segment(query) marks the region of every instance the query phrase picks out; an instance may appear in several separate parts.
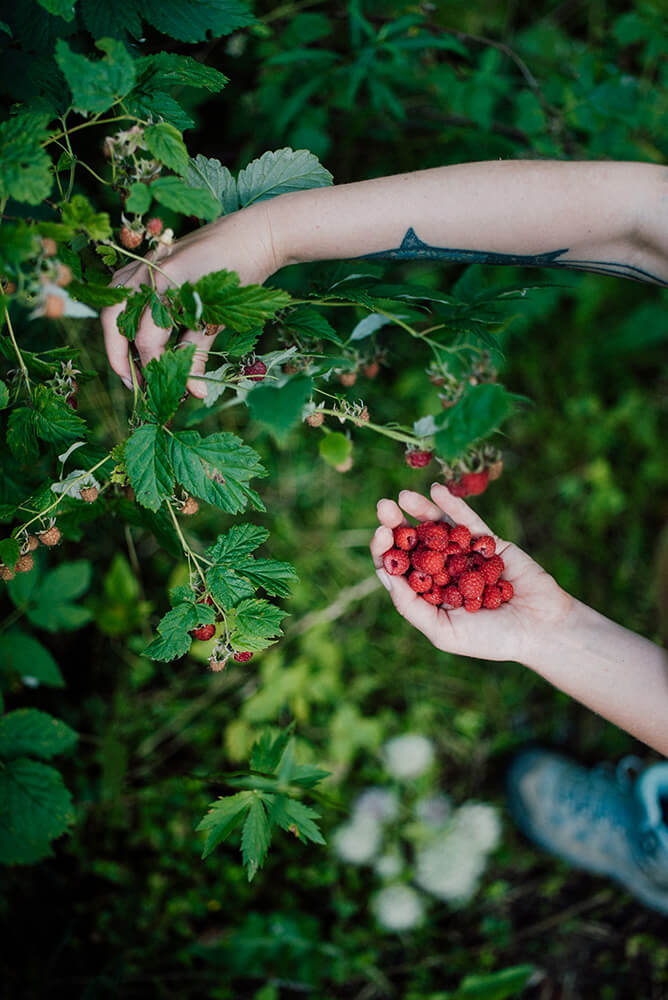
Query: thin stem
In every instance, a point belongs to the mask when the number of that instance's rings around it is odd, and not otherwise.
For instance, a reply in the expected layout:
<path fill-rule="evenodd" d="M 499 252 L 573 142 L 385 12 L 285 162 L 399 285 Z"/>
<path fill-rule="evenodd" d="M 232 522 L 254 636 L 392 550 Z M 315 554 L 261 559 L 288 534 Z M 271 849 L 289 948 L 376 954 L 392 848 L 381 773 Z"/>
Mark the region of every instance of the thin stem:
<path fill-rule="evenodd" d="M 146 257 L 139 256 L 109 240 L 105 240 L 103 244 L 114 249 L 119 253 L 145 264 L 150 268 L 161 274 L 171 284 L 178 288 L 178 283 L 160 267 Z"/>
<path fill-rule="evenodd" d="M 334 409 L 323 408 L 318 410 L 317 412 L 334 417 L 342 421 L 349 421 L 360 427 L 367 428 L 376 432 L 382 435 L 407 444 L 418 445 L 421 441 L 413 435 L 389 428 L 385 426 L 376 424 L 370 421 L 362 421 L 353 414 L 347 414 L 338 410 Z"/>
<path fill-rule="evenodd" d="M 198 556 L 192 551 L 183 534 L 181 527 L 175 514 L 171 503 L 167 500 L 167 507 L 176 532 L 179 538 L 183 550 L 189 563 L 193 562 L 204 586 L 206 587 L 206 581 L 204 573 L 201 568 Z"/>
<path fill-rule="evenodd" d="M 66 130 L 70 135 L 85 128 L 97 125 L 104 125 L 118 121 L 132 120 L 143 124 L 142 118 L 126 113 L 125 114 L 105 119 L 101 119 L 97 116 L 81 124 Z M 60 132 L 51 136 L 41 144 L 43 148 L 55 141 L 63 138 L 66 133 Z"/>
<path fill-rule="evenodd" d="M 4 314 L 11 342 L 17 357 L 19 364 L 26 386 L 29 395 L 31 396 L 30 380 L 28 371 L 16 339 L 7 307 L 5 307 Z"/>
<path fill-rule="evenodd" d="M 39 512 L 28 521 L 14 529 L 12 533 L 12 537 L 16 537 L 23 531 L 36 521 L 42 520 L 61 504 L 66 495 L 64 492 L 47 508 Z M 113 457 L 110 453 L 88 470 L 83 471 L 81 475 L 69 481 L 69 485 L 73 485 L 86 478 L 91 475 L 109 461 Z"/>

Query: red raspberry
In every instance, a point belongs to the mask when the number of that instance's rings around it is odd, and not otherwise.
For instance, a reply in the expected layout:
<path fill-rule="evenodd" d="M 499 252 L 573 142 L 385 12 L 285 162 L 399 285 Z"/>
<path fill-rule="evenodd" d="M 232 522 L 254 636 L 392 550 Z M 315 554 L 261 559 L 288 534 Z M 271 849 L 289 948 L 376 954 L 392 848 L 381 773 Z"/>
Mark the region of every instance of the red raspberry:
<path fill-rule="evenodd" d="M 486 561 L 483 555 L 477 552 L 473 552 L 467 556 L 468 564 L 468 568 L 474 570 L 480 570 L 484 566 Z"/>
<path fill-rule="evenodd" d="M 482 596 L 474 599 L 468 599 L 464 601 L 464 609 L 468 612 L 473 613 L 477 612 L 481 609 L 482 605 Z"/>
<path fill-rule="evenodd" d="M 443 552 L 447 549 L 449 538 L 449 534 L 448 527 L 442 522 L 435 522 L 426 528 L 422 541 L 431 549 Z"/>
<path fill-rule="evenodd" d="M 435 573 L 442 572 L 445 566 L 445 559 L 443 553 L 436 552 L 422 546 L 412 551 L 411 560 L 413 567 L 419 571 L 433 576 Z"/>
<path fill-rule="evenodd" d="M 149 234 L 153 236 L 159 236 L 163 229 L 163 220 L 157 217 L 151 217 L 146 224 L 146 229 Z"/>
<path fill-rule="evenodd" d="M 417 546 L 418 540 L 418 534 L 415 528 L 409 525 L 403 525 L 394 529 L 394 542 L 396 547 L 405 551 L 409 551 Z"/>
<path fill-rule="evenodd" d="M 486 560 L 481 568 L 486 584 L 491 585 L 496 584 L 505 568 L 504 562 L 500 556 L 495 554 L 490 559 Z"/>
<path fill-rule="evenodd" d="M 240 651 L 233 654 L 233 658 L 236 662 L 240 662 L 240 663 L 249 661 L 252 657 L 253 653 L 249 651 Z"/>
<path fill-rule="evenodd" d="M 450 582 L 450 575 L 445 569 L 443 571 L 433 574 L 433 581 L 434 585 L 441 587 L 447 586 Z"/>
<path fill-rule="evenodd" d="M 378 361 L 373 360 L 363 367 L 363 371 L 364 375 L 370 379 L 374 379 L 378 374 L 380 370 L 380 365 Z"/>
<path fill-rule="evenodd" d="M 262 381 L 267 373 L 267 366 L 260 360 L 256 360 L 255 362 L 244 366 L 243 371 L 244 376 L 250 380 L 255 381 Z"/>
<path fill-rule="evenodd" d="M 419 523 L 416 527 L 416 531 L 419 542 L 425 543 L 426 536 L 429 531 L 435 522 L 430 520 Z"/>
<path fill-rule="evenodd" d="M 502 600 L 504 602 L 510 601 L 514 594 L 514 589 L 512 584 L 507 580 L 499 580 L 499 586 L 501 590 Z"/>
<path fill-rule="evenodd" d="M 127 226 L 123 226 L 120 231 L 119 238 L 120 242 L 126 249 L 133 250 L 140 246 L 143 240 L 143 233 L 131 229 Z"/>
<path fill-rule="evenodd" d="M 403 550 L 396 548 L 391 548 L 384 553 L 383 558 L 383 565 L 388 574 L 393 575 L 402 575 L 407 572 L 410 566 L 410 560 L 408 554 Z"/>
<path fill-rule="evenodd" d="M 453 608 L 458 608 L 462 606 L 463 602 L 463 597 L 455 584 L 451 584 L 445 588 L 444 595 L 444 603 Z"/>
<path fill-rule="evenodd" d="M 420 596 L 429 603 L 435 606 L 438 606 L 442 604 L 444 599 L 444 589 L 440 587 L 435 586 L 429 591 L 420 595 Z"/>
<path fill-rule="evenodd" d="M 66 405 L 70 407 L 75 412 L 78 408 L 78 401 L 76 395 L 71 393 L 65 398 Z"/>
<path fill-rule="evenodd" d="M 405 457 L 406 464 L 413 468 L 423 468 L 429 465 L 433 456 L 433 451 L 413 449 L 406 452 Z"/>
<path fill-rule="evenodd" d="M 472 551 L 478 552 L 488 559 L 492 557 L 495 553 L 495 539 L 490 535 L 483 535 L 471 540 L 470 547 Z"/>
<path fill-rule="evenodd" d="M 474 600 L 481 596 L 484 590 L 485 582 L 484 576 L 478 571 L 467 571 L 458 578 L 457 586 L 465 600 Z"/>
<path fill-rule="evenodd" d="M 408 578 L 408 582 L 411 588 L 417 593 L 423 593 L 432 589 L 432 576 L 417 570 L 414 570 Z"/>
<path fill-rule="evenodd" d="M 450 540 L 446 549 L 446 555 L 461 554 L 462 550 L 459 544 L 455 541 Z"/>
<path fill-rule="evenodd" d="M 461 484 L 467 491 L 467 495 L 478 495 L 483 493 L 486 489 L 488 484 L 489 476 L 487 469 L 476 473 L 468 473 L 463 476 L 461 480 Z"/>
<path fill-rule="evenodd" d="M 208 594 L 198 599 L 197 603 L 205 604 L 209 606 L 213 606 L 214 604 L 213 598 Z"/>
<path fill-rule="evenodd" d="M 207 641 L 214 636 L 216 628 L 214 624 L 208 624 L 204 625 L 201 625 L 191 631 L 191 635 L 196 639 L 203 641 Z"/>
<path fill-rule="evenodd" d="M 490 609 L 495 609 L 501 606 L 502 600 L 502 592 L 500 587 L 496 585 L 486 586 L 483 593 L 482 603 L 485 608 Z"/>
<path fill-rule="evenodd" d="M 446 483 L 446 485 L 451 495 L 461 498 L 468 496 L 468 491 L 461 481 L 451 481 Z"/>
<path fill-rule="evenodd" d="M 469 549 L 471 538 L 471 532 L 465 525 L 455 525 L 455 527 L 450 530 L 450 541 L 455 542 L 459 545 L 461 550 L 465 552 Z"/>
<path fill-rule="evenodd" d="M 460 575 L 468 569 L 469 569 L 469 561 L 468 556 L 462 553 L 448 556 L 447 565 L 447 570 L 451 577 L 456 577 Z"/>

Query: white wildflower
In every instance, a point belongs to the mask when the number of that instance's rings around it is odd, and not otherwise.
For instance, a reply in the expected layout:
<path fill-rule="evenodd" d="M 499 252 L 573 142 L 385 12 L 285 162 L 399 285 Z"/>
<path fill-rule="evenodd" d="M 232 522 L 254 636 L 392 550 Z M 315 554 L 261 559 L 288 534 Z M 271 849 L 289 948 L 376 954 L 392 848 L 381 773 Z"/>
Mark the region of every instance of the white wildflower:
<path fill-rule="evenodd" d="M 452 804 L 450 798 L 443 794 L 439 794 L 422 798 L 417 801 L 415 805 L 415 815 L 424 825 L 431 829 L 439 829 L 443 827 L 450 818 L 452 814 Z"/>
<path fill-rule="evenodd" d="M 424 913 L 423 901 L 419 894 L 410 886 L 402 885 L 392 885 L 384 888 L 377 892 L 372 900 L 372 907 L 378 922 L 385 929 L 391 931 L 402 931 L 409 930 L 417 926 L 422 921 Z"/>
<path fill-rule="evenodd" d="M 391 879 L 395 878 L 402 872 L 404 865 L 404 861 L 399 852 L 387 852 L 379 857 L 374 864 L 374 870 L 383 879 Z"/>
<path fill-rule="evenodd" d="M 490 852 L 496 849 L 501 839 L 501 824 L 498 812 L 493 806 L 484 803 L 474 802 L 467 802 L 457 810 L 455 821 L 457 831 L 461 833 L 463 837 L 475 843 L 482 852 Z"/>
<path fill-rule="evenodd" d="M 475 893 L 486 862 L 486 852 L 472 839 L 464 825 L 457 827 L 456 816 L 454 822 L 445 830 L 416 852 L 415 863 L 416 867 L 415 880 L 420 887 L 436 897 L 449 902 L 467 902 Z"/>
<path fill-rule="evenodd" d="M 353 806 L 353 823 L 356 818 L 368 816 L 374 818 L 382 824 L 397 819 L 399 812 L 399 798 L 394 790 L 375 786 L 365 789 L 357 798 Z"/>
<path fill-rule="evenodd" d="M 338 828 L 333 837 L 332 845 L 341 860 L 360 865 L 370 863 L 377 854 L 381 844 L 382 830 L 378 822 L 373 817 L 365 816 L 357 819 Z"/>
<path fill-rule="evenodd" d="M 406 780 L 418 777 L 425 773 L 432 763 L 434 756 L 434 747 L 430 740 L 422 735 L 415 733 L 407 733 L 389 741 L 383 748 L 385 761 L 387 769 L 395 778 Z"/>

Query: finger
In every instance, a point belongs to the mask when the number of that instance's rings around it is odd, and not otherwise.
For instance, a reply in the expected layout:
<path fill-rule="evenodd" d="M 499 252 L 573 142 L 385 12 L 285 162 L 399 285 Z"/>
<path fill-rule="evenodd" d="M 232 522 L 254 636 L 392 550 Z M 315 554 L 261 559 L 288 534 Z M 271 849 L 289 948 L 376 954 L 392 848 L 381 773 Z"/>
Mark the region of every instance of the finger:
<path fill-rule="evenodd" d="M 431 502 L 421 494 L 411 490 L 402 490 L 399 495 L 399 503 L 402 509 L 412 516 L 421 521 L 430 520 L 441 520 L 443 516 L 443 510 L 438 506 Z"/>
<path fill-rule="evenodd" d="M 161 356 L 170 337 L 172 329 L 158 326 L 155 322 L 150 309 L 146 308 L 143 313 L 138 326 L 134 342 L 139 355 L 142 367 L 146 366 L 150 361 Z"/>
<path fill-rule="evenodd" d="M 377 502 L 377 515 L 380 522 L 392 529 L 406 523 L 406 519 L 398 505 L 392 500 L 384 498 Z"/>
<path fill-rule="evenodd" d="M 103 330 L 105 349 L 111 368 L 122 380 L 129 389 L 133 388 L 129 356 L 129 341 L 118 331 L 117 320 L 118 316 L 125 309 L 125 301 L 121 303 L 107 307 L 99 314 Z"/>
<path fill-rule="evenodd" d="M 497 537 L 483 520 L 463 499 L 454 497 L 444 484 L 434 483 L 431 488 L 431 495 L 439 511 L 443 512 L 456 523 L 465 525 L 474 534 L 490 534 L 496 539 Z"/>
<path fill-rule="evenodd" d="M 407 579 L 401 576 L 391 576 L 381 569 L 378 572 L 379 578 L 381 573 L 386 577 L 386 582 L 382 581 L 388 590 L 397 612 L 422 633 L 435 645 L 438 634 L 445 628 L 450 628 L 450 623 L 446 611 L 431 605 L 420 597 L 409 585 Z"/>
<path fill-rule="evenodd" d="M 391 528 L 383 524 L 375 531 L 370 544 L 370 548 L 374 566 L 378 570 L 383 568 L 383 554 L 393 547 L 393 534 Z"/>
<path fill-rule="evenodd" d="M 208 389 L 206 380 L 198 376 L 204 375 L 206 368 L 209 352 L 214 342 L 219 328 L 215 328 L 213 333 L 191 330 L 186 331 L 180 341 L 179 346 L 194 344 L 196 348 L 191 367 L 191 376 L 186 385 L 187 390 L 196 398 L 202 399 L 207 396 Z"/>

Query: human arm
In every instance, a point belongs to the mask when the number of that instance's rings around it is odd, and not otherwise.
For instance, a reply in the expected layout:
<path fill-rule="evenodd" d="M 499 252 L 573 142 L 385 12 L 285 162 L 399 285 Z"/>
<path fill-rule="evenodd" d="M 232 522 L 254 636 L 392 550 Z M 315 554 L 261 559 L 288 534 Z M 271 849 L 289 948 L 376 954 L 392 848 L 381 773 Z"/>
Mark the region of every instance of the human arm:
<path fill-rule="evenodd" d="M 371 551 L 379 578 L 389 591 L 396 610 L 427 637 L 439 650 L 490 660 L 513 660 L 530 668 L 559 689 L 668 757 L 668 653 L 656 644 L 619 625 L 567 594 L 550 575 L 516 546 L 497 537 L 497 549 L 506 564 L 504 575 L 514 586 L 513 600 L 496 609 L 471 614 L 462 608 L 450 611 L 430 605 L 413 592 L 403 577 L 390 577 L 382 567 L 382 553 L 392 546 L 392 528 L 407 522 L 404 513 L 420 520 L 449 518 L 465 525 L 475 534 L 494 534 L 463 500 L 453 497 L 444 485 L 434 484 L 430 501 L 414 491 L 402 491 L 398 504 L 384 498 L 378 504 L 379 527 L 372 538 Z"/>

